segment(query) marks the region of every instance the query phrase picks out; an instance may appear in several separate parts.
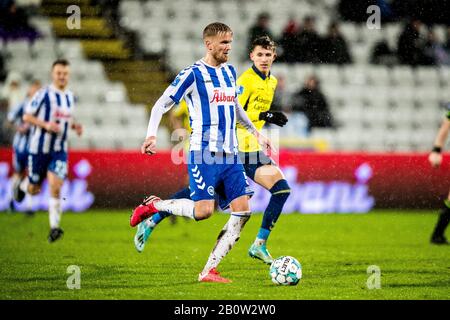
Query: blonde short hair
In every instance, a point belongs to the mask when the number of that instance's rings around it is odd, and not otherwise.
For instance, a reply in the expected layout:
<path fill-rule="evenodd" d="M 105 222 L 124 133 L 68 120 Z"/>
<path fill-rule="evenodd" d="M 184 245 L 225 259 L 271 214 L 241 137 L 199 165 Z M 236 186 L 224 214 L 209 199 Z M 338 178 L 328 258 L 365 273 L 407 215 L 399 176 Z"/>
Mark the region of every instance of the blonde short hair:
<path fill-rule="evenodd" d="M 203 31 L 203 39 L 223 33 L 233 33 L 230 27 L 227 25 L 223 23 L 218 22 L 214 22 L 206 26 Z"/>

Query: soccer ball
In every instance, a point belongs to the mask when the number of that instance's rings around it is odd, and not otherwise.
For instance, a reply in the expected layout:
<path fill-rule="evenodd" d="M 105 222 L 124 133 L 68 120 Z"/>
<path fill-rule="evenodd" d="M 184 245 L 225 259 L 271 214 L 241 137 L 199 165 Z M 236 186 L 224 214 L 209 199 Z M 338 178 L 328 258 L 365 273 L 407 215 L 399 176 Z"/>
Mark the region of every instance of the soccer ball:
<path fill-rule="evenodd" d="M 293 257 L 289 256 L 281 256 L 273 261 L 270 267 L 270 271 L 269 272 L 272 282 L 279 285 L 297 285 L 302 277 L 302 269 L 301 265 L 298 260 Z"/>

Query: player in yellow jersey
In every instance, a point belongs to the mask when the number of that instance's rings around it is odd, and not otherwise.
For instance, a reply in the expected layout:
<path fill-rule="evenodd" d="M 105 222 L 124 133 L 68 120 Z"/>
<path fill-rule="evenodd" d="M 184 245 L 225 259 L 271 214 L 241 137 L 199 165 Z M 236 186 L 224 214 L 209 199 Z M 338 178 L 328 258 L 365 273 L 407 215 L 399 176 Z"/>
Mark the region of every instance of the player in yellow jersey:
<path fill-rule="evenodd" d="M 244 166 L 247 176 L 273 194 L 264 213 L 263 220 L 257 236 L 248 253 L 251 257 L 259 259 L 268 264 L 272 263 L 272 258 L 266 247 L 266 243 L 271 231 L 280 215 L 283 207 L 290 193 L 290 188 L 281 171 L 263 152 L 254 138 L 245 132 L 245 129 L 238 125 L 237 130 L 238 143 L 241 160 Z M 271 74 L 270 69 L 276 57 L 276 45 L 267 35 L 254 39 L 251 47 L 250 58 L 253 63 L 252 67 L 247 70 L 238 78 L 239 93 L 238 100 L 257 129 L 261 130 L 266 122 L 283 127 L 287 122 L 287 118 L 283 113 L 270 110 L 277 84 L 277 79 Z"/>
<path fill-rule="evenodd" d="M 185 100 L 182 100 L 179 104 L 172 109 L 170 115 L 171 124 L 174 129 L 185 129 L 190 134 L 191 130 L 189 118 L 189 113 L 187 104 Z"/>

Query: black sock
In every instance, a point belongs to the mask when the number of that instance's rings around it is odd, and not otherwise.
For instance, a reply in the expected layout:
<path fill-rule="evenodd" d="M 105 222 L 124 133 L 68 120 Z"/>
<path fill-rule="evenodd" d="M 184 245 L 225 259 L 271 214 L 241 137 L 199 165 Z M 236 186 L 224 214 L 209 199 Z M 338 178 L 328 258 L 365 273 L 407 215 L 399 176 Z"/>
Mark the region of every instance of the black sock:
<path fill-rule="evenodd" d="M 445 204 L 443 209 L 441 211 L 436 225 L 432 236 L 433 238 L 438 237 L 443 237 L 444 235 L 445 230 L 447 227 L 450 221 L 450 208 Z"/>

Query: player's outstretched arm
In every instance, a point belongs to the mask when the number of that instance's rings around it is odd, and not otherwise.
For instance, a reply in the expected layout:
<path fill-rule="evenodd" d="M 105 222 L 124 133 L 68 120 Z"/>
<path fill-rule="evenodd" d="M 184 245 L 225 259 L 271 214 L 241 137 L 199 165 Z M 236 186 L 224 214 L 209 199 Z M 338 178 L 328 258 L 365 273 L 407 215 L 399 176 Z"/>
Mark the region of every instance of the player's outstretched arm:
<path fill-rule="evenodd" d="M 271 154 L 276 153 L 276 151 L 270 140 L 258 131 L 239 102 L 236 102 L 236 118 L 239 123 L 257 138 L 258 142 L 261 146 L 266 154 Z"/>
<path fill-rule="evenodd" d="M 442 161 L 442 156 L 441 152 L 447 138 L 450 128 L 450 120 L 448 119 L 444 119 L 442 124 L 435 139 L 432 151 L 429 155 L 428 159 L 430 163 L 433 167 L 439 167 Z"/>
<path fill-rule="evenodd" d="M 165 113 L 171 109 L 175 103 L 171 98 L 163 94 L 156 102 L 152 109 L 149 121 L 146 138 L 141 147 L 141 153 L 151 155 L 156 153 L 157 131 L 163 115 Z"/>

